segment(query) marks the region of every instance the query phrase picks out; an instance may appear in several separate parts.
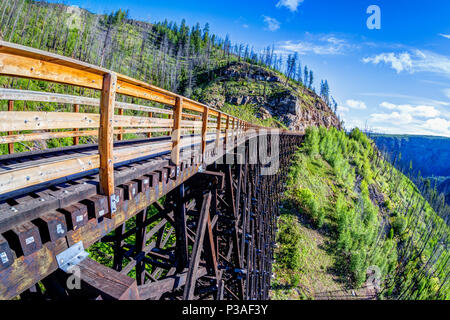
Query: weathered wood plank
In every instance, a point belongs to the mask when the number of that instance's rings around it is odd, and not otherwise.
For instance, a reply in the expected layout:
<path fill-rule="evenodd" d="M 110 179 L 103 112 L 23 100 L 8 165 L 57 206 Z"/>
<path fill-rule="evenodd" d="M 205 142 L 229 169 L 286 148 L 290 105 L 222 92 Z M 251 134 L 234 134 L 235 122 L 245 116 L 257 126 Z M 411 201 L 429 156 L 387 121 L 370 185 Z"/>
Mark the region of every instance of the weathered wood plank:
<path fill-rule="evenodd" d="M 99 150 L 99 174 L 100 192 L 108 197 L 114 194 L 114 173 L 113 150 L 114 141 L 113 134 L 113 126 L 114 108 L 117 83 L 117 74 L 111 73 L 104 76 L 100 102 L 100 117 L 99 140 L 98 148 Z"/>
<path fill-rule="evenodd" d="M 105 266 L 89 258 L 85 258 L 82 262 L 78 264 L 80 271 L 80 279 L 98 290 L 103 300 L 140 300 L 136 282 L 135 280 L 127 276 Z"/>
<path fill-rule="evenodd" d="M 44 140 L 50 139 L 61 138 L 74 137 L 74 139 L 79 137 L 92 136 L 98 136 L 98 130 L 81 130 L 77 129 L 73 131 L 70 131 L 40 132 L 23 134 L 10 135 L 6 136 L 0 136 L 0 143 L 9 143 L 29 141 Z M 137 133 L 166 132 L 169 130 L 165 128 L 140 128 L 138 129 L 114 129 L 114 134 Z"/>
<path fill-rule="evenodd" d="M 16 76 L 26 78 L 37 79 L 73 85 L 95 89 L 101 89 L 102 81 L 102 75 L 92 73 L 59 64 L 56 62 L 50 62 L 37 59 L 4 52 L 4 48 L 0 43 L 0 75 Z"/>
<path fill-rule="evenodd" d="M 36 49 L 1 41 L 0 44 L 0 74 L 5 75 L 37 79 L 67 84 L 101 90 L 104 75 L 111 72 L 108 70 L 73 59 Z M 173 106 L 177 95 L 166 90 L 153 86 L 141 81 L 122 75 L 118 74 L 118 85 L 117 92 L 123 94 L 158 102 Z M 205 105 L 186 98 L 186 109 L 199 112 L 202 112 Z M 218 110 L 211 109 L 211 115 L 218 115 Z"/>
<path fill-rule="evenodd" d="M 175 105 L 174 112 L 172 132 L 172 147 L 171 158 L 172 162 L 176 165 L 179 165 L 180 161 L 180 147 L 181 131 L 180 131 L 182 119 L 183 102 L 182 98 L 178 97 L 177 97 Z"/>
<path fill-rule="evenodd" d="M 207 127 L 208 123 L 209 109 L 208 107 L 204 107 L 203 113 L 202 124 L 202 140 L 201 149 L 202 157 L 202 161 L 204 161 L 205 157 L 206 148 L 207 138 Z"/>

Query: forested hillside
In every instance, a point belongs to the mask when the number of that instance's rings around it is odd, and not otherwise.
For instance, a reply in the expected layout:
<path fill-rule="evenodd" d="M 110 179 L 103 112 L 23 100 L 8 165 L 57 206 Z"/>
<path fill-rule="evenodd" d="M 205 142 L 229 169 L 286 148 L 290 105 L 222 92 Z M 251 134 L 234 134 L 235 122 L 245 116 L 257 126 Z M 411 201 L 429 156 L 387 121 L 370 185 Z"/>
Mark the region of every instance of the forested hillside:
<path fill-rule="evenodd" d="M 209 25 L 187 26 L 184 20 L 179 23 L 166 21 L 154 23 L 133 20 L 128 16 L 128 12 L 120 9 L 113 13 L 100 15 L 76 7 L 31 0 L 3 0 L 0 5 L 0 36 L 3 40 L 49 51 L 92 63 L 201 101 L 208 102 L 207 93 L 202 90 L 220 76 L 223 69 L 235 62 L 246 63 L 271 73 L 271 77 L 279 78 L 279 84 L 284 87 L 295 86 L 298 92 L 294 104 L 300 104 L 311 113 L 335 118 L 334 123 L 339 123 L 334 113 L 336 104 L 331 96 L 327 81 L 320 81 L 320 96 L 315 93 L 314 72 L 299 61 L 298 55 L 294 54 L 284 57 L 275 53 L 273 47 L 268 47 L 259 53 L 247 44 L 233 44 L 228 37 L 222 39 L 211 33 Z M 97 93 L 56 85 L 49 86 L 38 81 L 33 81 L 1 78 L 0 83 L 1 87 L 11 87 L 32 90 L 47 90 L 75 94 L 87 94 L 93 95 Z M 284 122 L 271 121 L 260 122 L 269 118 L 281 118 L 279 112 L 263 116 L 250 102 L 248 106 L 244 106 L 252 121 L 283 127 Z M 241 90 L 247 94 L 252 95 L 254 86 L 266 86 L 266 79 L 249 77 L 247 82 L 241 84 Z M 228 107 L 227 111 L 241 116 L 242 110 Z M 27 104 L 29 108 L 39 107 L 33 104 Z"/>
<path fill-rule="evenodd" d="M 404 175 L 385 160 L 372 141 L 356 128 L 349 135 L 334 128 L 328 129 L 322 127 L 308 130 L 305 143 L 298 152 L 291 168 L 287 185 L 286 199 L 279 225 L 275 271 L 276 277 L 273 294 L 275 298 L 287 298 L 296 297 L 320 299 L 326 297 L 351 298 L 440 299 L 450 299 L 450 288 L 448 281 L 450 271 L 448 245 L 449 227 L 422 196 L 416 186 Z M 371 280 L 380 279 L 378 290 Z"/>

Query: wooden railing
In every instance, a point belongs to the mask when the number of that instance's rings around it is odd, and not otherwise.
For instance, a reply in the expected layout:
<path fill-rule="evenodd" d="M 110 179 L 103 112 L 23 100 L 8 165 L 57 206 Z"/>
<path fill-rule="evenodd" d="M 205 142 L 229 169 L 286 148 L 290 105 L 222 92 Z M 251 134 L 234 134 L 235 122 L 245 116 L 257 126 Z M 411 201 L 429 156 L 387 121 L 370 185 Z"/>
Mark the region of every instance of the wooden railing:
<path fill-rule="evenodd" d="M 172 161 L 177 166 L 180 162 L 180 151 L 183 146 L 183 135 L 194 135 L 194 141 L 200 142 L 202 156 L 205 154 L 207 139 L 214 140 L 217 148 L 221 139 L 225 145 L 229 136 L 242 135 L 247 129 L 259 127 L 198 102 L 146 83 L 102 68 L 69 58 L 34 49 L 0 41 L 0 75 L 44 81 L 100 91 L 100 98 L 11 89 L 0 89 L 0 100 L 8 100 L 8 110 L 0 111 L 0 144 L 8 144 L 9 154 L 14 152 L 14 143 L 60 138 L 72 138 L 74 146 L 79 144 L 79 137 L 98 136 L 98 151 L 81 153 L 59 159 L 51 159 L 33 167 L 20 166 L 12 168 L 3 168 L 0 172 L 0 194 L 16 190 L 62 177 L 98 168 L 100 189 L 102 195 L 111 196 L 114 192 L 114 164 L 164 151 L 172 151 Z M 144 133 L 149 138 L 154 133 L 172 135 L 172 141 L 155 141 L 149 144 L 139 144 L 127 147 L 114 147 L 114 134 L 120 141 L 126 133 Z M 72 105 L 71 112 L 25 111 L 16 111 L 14 107 L 15 101 L 51 102 Z M 139 104 L 115 101 L 117 94 L 162 104 L 166 108 L 160 108 Z M 124 116 L 124 110 L 130 114 Z"/>

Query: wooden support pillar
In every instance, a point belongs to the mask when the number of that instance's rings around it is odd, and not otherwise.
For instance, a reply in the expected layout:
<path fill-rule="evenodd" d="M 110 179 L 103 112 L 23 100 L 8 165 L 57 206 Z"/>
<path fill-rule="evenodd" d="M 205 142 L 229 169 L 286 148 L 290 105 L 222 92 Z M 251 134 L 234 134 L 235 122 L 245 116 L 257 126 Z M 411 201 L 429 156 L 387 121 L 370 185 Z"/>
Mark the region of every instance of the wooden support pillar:
<path fill-rule="evenodd" d="M 185 286 L 183 296 L 183 300 L 192 300 L 194 296 L 195 285 L 197 280 L 198 270 L 203 244 L 205 232 L 209 215 L 211 200 L 212 196 L 210 192 L 204 195 L 203 200 L 202 206 L 198 222 L 197 230 L 195 240 L 193 247 Z"/>
<path fill-rule="evenodd" d="M 145 246 L 145 237 L 146 227 L 144 223 L 146 215 L 146 210 L 139 212 L 136 216 L 136 227 L 137 231 L 136 234 L 135 249 L 135 253 L 138 257 L 142 252 L 142 251 Z M 145 261 L 141 260 L 136 263 L 136 281 L 139 286 L 145 283 Z"/>
<path fill-rule="evenodd" d="M 13 100 L 9 100 L 8 103 L 8 111 L 13 111 L 14 107 L 14 102 Z M 14 143 L 8 143 L 8 148 L 9 154 L 15 153 L 14 152 Z M 12 131 L 8 131 L 8 135 L 12 135 L 13 133 Z"/>
<path fill-rule="evenodd" d="M 206 145 L 207 136 L 208 122 L 209 108 L 205 106 L 204 109 L 202 117 L 202 133 L 201 131 L 202 137 L 201 147 L 202 159 L 202 163 L 205 159 Z"/>
<path fill-rule="evenodd" d="M 125 223 L 115 229 L 114 236 L 114 242 L 113 246 L 114 254 L 113 263 L 113 267 L 116 271 L 120 271 L 122 270 L 123 258 L 124 258 L 122 246 L 123 246 L 123 241 L 122 236 L 125 231 Z"/>
<path fill-rule="evenodd" d="M 178 166 L 180 163 L 180 148 L 181 132 L 182 110 L 183 109 L 182 105 L 183 101 L 181 97 L 176 97 L 175 105 L 173 112 L 173 116 L 172 140 L 172 145 L 171 160 L 173 164 Z"/>
<path fill-rule="evenodd" d="M 119 133 L 117 138 L 118 138 L 119 141 L 123 140 L 123 134 L 121 133 Z M 118 115 L 121 116 L 123 115 L 123 110 L 124 109 L 120 108 L 118 110 Z M 124 128 L 120 127 L 117 129 L 121 130 Z"/>
<path fill-rule="evenodd" d="M 114 128 L 113 123 L 115 99 L 117 83 L 117 75 L 114 73 L 110 73 L 104 75 L 100 101 L 100 116 L 99 139 L 98 144 L 100 159 L 99 179 L 100 187 L 100 192 L 104 195 L 108 196 L 109 199 L 108 204 L 111 213 L 111 197 L 114 193 L 114 172 L 113 149 L 113 134 Z"/>
<path fill-rule="evenodd" d="M 184 184 L 181 184 L 176 190 L 175 197 L 173 200 L 175 205 L 174 216 L 175 225 L 176 245 L 175 251 L 176 255 L 177 263 L 177 269 L 176 267 L 178 273 L 183 272 L 184 268 L 186 268 L 188 264 L 188 244 L 187 240 L 186 217 L 186 206 L 184 202 L 185 192 Z"/>

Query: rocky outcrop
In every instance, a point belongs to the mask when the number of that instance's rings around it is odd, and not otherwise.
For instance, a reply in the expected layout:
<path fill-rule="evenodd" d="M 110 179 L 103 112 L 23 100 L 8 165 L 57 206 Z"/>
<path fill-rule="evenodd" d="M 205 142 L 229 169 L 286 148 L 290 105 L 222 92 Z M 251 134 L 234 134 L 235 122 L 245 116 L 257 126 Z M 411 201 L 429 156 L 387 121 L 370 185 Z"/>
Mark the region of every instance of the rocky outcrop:
<path fill-rule="evenodd" d="M 286 80 L 274 72 L 260 67 L 244 63 L 236 63 L 228 67 L 224 68 L 219 72 L 219 76 L 215 81 L 215 86 L 216 94 L 212 94 L 206 95 L 205 102 L 214 107 L 220 108 L 226 103 L 238 106 L 250 104 L 259 107 L 259 116 L 263 119 L 270 117 L 276 117 L 292 130 L 299 131 L 303 131 L 310 126 L 318 126 L 322 125 L 328 127 L 334 126 L 340 129 L 340 122 L 327 104 L 316 94 L 312 91 L 301 86 L 286 85 Z M 230 89 L 231 83 L 235 84 L 235 90 Z M 256 85 L 259 89 L 253 89 Z"/>

